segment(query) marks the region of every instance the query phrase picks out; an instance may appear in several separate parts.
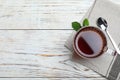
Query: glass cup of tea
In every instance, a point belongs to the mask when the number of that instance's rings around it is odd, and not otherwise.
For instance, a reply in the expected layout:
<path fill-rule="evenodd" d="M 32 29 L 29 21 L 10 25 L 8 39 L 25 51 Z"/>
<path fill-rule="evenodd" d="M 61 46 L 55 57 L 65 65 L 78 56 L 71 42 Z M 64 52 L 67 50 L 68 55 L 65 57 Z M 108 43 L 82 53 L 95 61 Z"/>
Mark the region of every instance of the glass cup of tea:
<path fill-rule="evenodd" d="M 80 57 L 85 58 L 95 58 L 101 55 L 105 52 L 106 52 L 108 48 L 107 47 L 107 40 L 105 35 L 103 31 L 99 28 L 93 26 L 90 26 L 82 28 L 78 31 L 77 32 L 74 38 L 73 42 L 73 46 L 75 53 L 77 53 Z"/>

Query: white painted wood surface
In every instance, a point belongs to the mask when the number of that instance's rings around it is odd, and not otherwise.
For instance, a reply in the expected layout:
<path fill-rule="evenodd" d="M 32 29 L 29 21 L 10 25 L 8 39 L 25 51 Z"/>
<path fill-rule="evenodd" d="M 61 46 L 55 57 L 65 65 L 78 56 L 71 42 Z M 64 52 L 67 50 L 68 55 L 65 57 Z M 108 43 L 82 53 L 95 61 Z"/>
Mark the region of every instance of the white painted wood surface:
<path fill-rule="evenodd" d="M 1 80 L 11 80 L 9 79 L 14 80 L 106 80 L 102 78 L 1 78 Z"/>
<path fill-rule="evenodd" d="M 99 75 L 91 70 L 72 60 L 70 51 L 67 50 L 64 46 L 64 44 L 66 40 L 72 31 L 73 30 L 68 30 L 66 29 L 71 29 L 71 22 L 74 21 L 79 21 L 83 16 L 88 9 L 92 4 L 94 0 L 0 0 L 0 30 L 0 42 L 0 80 L 39 80 L 91 80 L 106 80 Z M 114 0 L 115 3 L 119 4 L 120 0 Z M 55 30 L 50 30 L 52 29 L 57 29 Z"/>
<path fill-rule="evenodd" d="M 72 60 L 70 51 L 67 50 L 64 46 L 66 39 L 71 31 L 61 30 L 20 30 L 21 31 L 15 30 L 14 31 L 8 30 L 3 30 L 5 31 L 0 31 L 0 45 L 1 43 L 0 50 L 0 72 L 1 72 L 0 77 L 54 77 L 66 77 L 70 78 L 81 77 L 96 77 L 100 78 L 100 76 L 87 68 Z M 50 34 L 46 34 L 46 32 L 48 33 Z M 59 35 L 61 36 L 58 36 Z"/>
<path fill-rule="evenodd" d="M 71 29 L 71 23 L 72 21 L 77 20 L 79 21 L 93 2 L 95 0 L 10 0 L 12 1 L 6 0 L 0 0 L 0 29 Z"/>

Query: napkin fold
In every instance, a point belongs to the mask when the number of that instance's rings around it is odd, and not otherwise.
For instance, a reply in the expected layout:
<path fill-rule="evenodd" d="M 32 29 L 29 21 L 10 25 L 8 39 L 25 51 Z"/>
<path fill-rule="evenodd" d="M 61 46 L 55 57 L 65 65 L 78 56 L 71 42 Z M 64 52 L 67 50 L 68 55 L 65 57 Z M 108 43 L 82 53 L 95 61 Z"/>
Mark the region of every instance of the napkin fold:
<path fill-rule="evenodd" d="M 119 48 L 120 42 L 120 26 L 119 28 L 120 22 L 120 6 L 108 0 L 95 0 L 95 1 L 91 7 L 85 15 L 81 21 L 82 23 L 83 19 L 88 18 L 90 22 L 91 27 L 92 26 L 96 26 L 97 28 L 96 21 L 99 17 L 102 17 L 106 19 L 108 23 L 108 26 L 109 24 L 108 30 L 112 37 L 115 41 Z M 85 66 L 104 76 L 110 80 L 120 80 L 120 56 L 119 54 L 115 55 L 113 55 L 115 52 L 113 47 L 108 37 L 107 36 L 108 46 L 109 50 L 106 52 L 101 56 L 96 58 L 90 59 L 76 59 L 76 61 Z M 73 31 L 73 32 L 68 39 L 65 44 L 66 47 L 73 52 L 73 48 L 72 44 L 74 37 L 74 36 L 76 33 L 76 31 Z"/>

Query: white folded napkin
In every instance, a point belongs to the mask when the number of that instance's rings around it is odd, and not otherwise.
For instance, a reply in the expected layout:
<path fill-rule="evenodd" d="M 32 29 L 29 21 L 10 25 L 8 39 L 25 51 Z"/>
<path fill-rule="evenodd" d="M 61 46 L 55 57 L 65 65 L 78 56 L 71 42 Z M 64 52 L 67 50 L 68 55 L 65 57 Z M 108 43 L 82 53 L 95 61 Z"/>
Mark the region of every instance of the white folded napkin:
<path fill-rule="evenodd" d="M 120 6 L 116 4 L 111 2 L 108 0 L 95 0 L 94 4 L 93 5 L 88 11 L 81 21 L 82 22 L 84 18 L 88 18 L 90 22 L 91 27 L 92 26 L 96 26 L 97 28 L 96 21 L 99 17 L 102 17 L 106 19 L 108 23 L 109 27 L 108 26 L 108 30 L 112 37 L 115 41 L 117 44 L 118 46 L 120 43 L 120 17 L 119 19 L 120 15 Z M 77 61 L 81 64 L 91 69 L 104 76 L 110 80 L 120 80 L 120 56 L 118 55 L 113 55 L 115 56 L 111 55 L 114 53 L 114 49 L 109 39 L 107 37 L 108 41 L 108 46 L 109 50 L 106 53 L 99 57 L 92 59 L 76 59 L 76 61 Z M 77 31 L 73 31 L 73 32 L 68 39 L 65 44 L 65 45 L 69 50 L 73 51 L 72 43 L 73 41 L 74 36 L 76 32 Z"/>

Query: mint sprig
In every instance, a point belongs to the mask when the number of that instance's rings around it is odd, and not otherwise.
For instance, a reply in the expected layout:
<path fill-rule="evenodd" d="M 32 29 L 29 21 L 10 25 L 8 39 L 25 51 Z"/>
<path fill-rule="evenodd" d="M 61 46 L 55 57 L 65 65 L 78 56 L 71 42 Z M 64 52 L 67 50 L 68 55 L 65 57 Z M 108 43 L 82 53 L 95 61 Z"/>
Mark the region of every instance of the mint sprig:
<path fill-rule="evenodd" d="M 83 22 L 83 26 L 89 26 L 89 22 L 87 18 L 85 18 Z"/>
<path fill-rule="evenodd" d="M 83 21 L 82 25 L 81 27 L 81 23 L 77 22 L 78 21 L 72 22 L 72 28 L 76 31 L 77 31 L 81 28 L 85 26 L 89 26 L 89 21 L 86 17 Z"/>
<path fill-rule="evenodd" d="M 78 22 L 72 22 L 72 28 L 76 31 L 82 27 L 80 23 Z"/>

